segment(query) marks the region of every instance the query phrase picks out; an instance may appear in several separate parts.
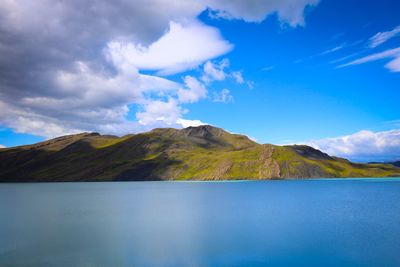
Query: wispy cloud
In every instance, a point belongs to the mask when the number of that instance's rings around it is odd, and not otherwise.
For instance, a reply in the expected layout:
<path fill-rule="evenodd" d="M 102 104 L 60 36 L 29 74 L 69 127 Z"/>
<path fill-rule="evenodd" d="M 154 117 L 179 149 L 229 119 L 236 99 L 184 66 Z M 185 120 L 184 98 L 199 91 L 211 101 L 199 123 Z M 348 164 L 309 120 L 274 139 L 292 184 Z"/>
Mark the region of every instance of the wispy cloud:
<path fill-rule="evenodd" d="M 384 66 L 392 72 L 400 72 L 400 47 L 389 49 L 384 51 L 368 55 L 337 66 L 336 68 L 341 68 L 350 66 L 357 65 L 384 59 L 392 59 Z M 400 34 L 400 26 L 396 26 L 393 30 L 389 31 L 381 32 L 376 33 L 375 35 L 368 39 L 366 46 L 360 51 L 340 58 L 329 62 L 334 64 L 341 62 L 356 56 L 363 53 L 368 52 Z"/>
<path fill-rule="evenodd" d="M 385 67 L 389 69 L 392 72 L 400 72 L 400 56 L 398 56 L 398 57 L 386 64 Z"/>
<path fill-rule="evenodd" d="M 335 34 L 329 38 L 329 42 L 334 41 L 344 36 L 346 34 L 343 32 Z"/>
<path fill-rule="evenodd" d="M 309 60 L 319 57 L 328 55 L 334 53 L 343 49 L 351 47 L 356 46 L 364 42 L 364 40 L 356 40 L 358 41 L 350 42 L 344 42 L 335 46 L 325 50 L 317 54 L 312 55 L 308 57 L 302 58 L 294 61 L 293 63 L 298 64 L 296 63 L 301 63 L 302 61 Z M 338 62 L 342 60 L 340 59 L 341 60 L 335 60 L 328 63 L 333 63 L 336 61 Z"/>
<path fill-rule="evenodd" d="M 6 148 L 6 146 L 5 146 L 1 144 L 0 143 L 0 148 Z"/>
<path fill-rule="evenodd" d="M 329 63 L 334 64 L 344 61 L 357 56 L 365 52 L 364 50 L 362 51 L 356 52 L 339 58 L 329 61 Z"/>
<path fill-rule="evenodd" d="M 342 49 L 346 47 L 347 45 L 348 47 L 347 43 L 343 43 L 339 45 L 324 51 L 319 54 L 320 55 L 324 55 L 332 53 Z"/>
<path fill-rule="evenodd" d="M 394 72 L 399 72 L 400 70 L 400 47 L 397 48 L 391 49 L 381 52 L 366 56 L 338 66 L 336 67 L 339 68 L 347 67 L 349 66 L 362 64 L 370 62 L 388 58 L 394 59 L 384 66 Z"/>
<path fill-rule="evenodd" d="M 399 127 L 400 129 L 400 119 L 398 120 L 393 120 L 384 122 L 384 124 L 392 126 L 392 128 L 397 127 L 395 128 Z"/>
<path fill-rule="evenodd" d="M 369 46 L 370 48 L 374 48 L 384 43 L 400 34 L 400 26 L 396 26 L 393 30 L 390 31 L 380 32 L 377 33 L 369 39 Z"/>
<path fill-rule="evenodd" d="M 261 71 L 270 71 L 274 69 L 276 67 L 273 65 L 269 66 L 267 66 L 261 69 Z"/>

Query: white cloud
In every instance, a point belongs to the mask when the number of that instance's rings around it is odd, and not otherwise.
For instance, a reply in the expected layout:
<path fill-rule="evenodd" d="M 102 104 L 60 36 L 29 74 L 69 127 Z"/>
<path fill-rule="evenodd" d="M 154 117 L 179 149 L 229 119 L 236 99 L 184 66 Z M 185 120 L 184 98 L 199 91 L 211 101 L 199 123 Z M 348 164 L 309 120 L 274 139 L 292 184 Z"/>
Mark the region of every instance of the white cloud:
<path fill-rule="evenodd" d="M 135 114 L 138 119 L 140 124 L 154 126 L 158 127 L 158 125 L 162 124 L 166 124 L 171 126 L 175 125 L 180 118 L 182 114 L 182 110 L 179 106 L 176 100 L 171 98 L 167 101 L 153 100 L 147 102 L 144 106 L 144 110 Z"/>
<path fill-rule="evenodd" d="M 177 91 L 179 101 L 182 103 L 191 103 L 196 102 L 201 99 L 206 97 L 207 93 L 207 90 L 203 84 L 198 80 L 194 77 L 190 76 L 186 76 L 184 79 L 185 86 L 186 88 L 185 89 L 181 88 Z"/>
<path fill-rule="evenodd" d="M 184 128 L 192 126 L 193 127 L 195 127 L 203 125 L 210 125 L 207 123 L 205 123 L 199 120 L 190 120 L 179 118 L 181 119 L 178 119 L 176 123 L 180 125 Z"/>
<path fill-rule="evenodd" d="M 158 70 L 158 74 L 174 74 L 197 66 L 207 60 L 229 52 L 233 47 L 230 43 L 222 38 L 219 32 L 216 28 L 204 25 L 195 19 L 184 25 L 174 22 L 170 22 L 169 31 L 159 39 L 147 47 L 137 44 L 132 43 L 112 42 L 108 43 L 108 52 L 113 60 L 124 67 L 137 68 L 143 70 Z"/>
<path fill-rule="evenodd" d="M 244 79 L 241 71 L 233 71 L 231 74 L 231 75 L 235 81 L 239 84 L 243 84 L 245 81 Z"/>
<path fill-rule="evenodd" d="M 0 144 L 0 148 L 7 148 L 5 147 L 7 146 Z"/>
<path fill-rule="evenodd" d="M 81 131 L 77 129 L 73 129 L 65 127 L 57 123 L 52 122 L 40 117 L 36 118 L 25 116 L 27 117 L 19 117 L 14 121 L 9 124 L 12 126 L 17 133 L 32 133 L 41 136 L 54 137 L 65 134 L 73 134 L 81 132 Z"/>
<path fill-rule="evenodd" d="M 374 48 L 384 43 L 400 34 L 400 26 L 398 26 L 393 29 L 394 30 L 383 32 L 379 32 L 373 36 L 369 39 L 369 46 L 370 48 Z"/>
<path fill-rule="evenodd" d="M 324 55 L 328 54 L 333 53 L 342 49 L 348 46 L 347 43 L 343 43 L 330 49 L 324 51 L 319 54 L 320 55 Z"/>
<path fill-rule="evenodd" d="M 294 4 L 290 1 L 221 1 L 206 0 L 192 1 L 138 0 L 133 1 L 117 0 L 111 2 L 104 0 L 72 0 L 66 1 L 44 0 L 29 1 L 19 0 L 9 1 L 0 1 L 0 109 L 0 123 L 19 132 L 51 137 L 81 131 L 97 131 L 103 133 L 121 134 L 146 130 L 153 126 L 172 125 L 181 126 L 184 114 L 180 104 L 197 102 L 207 96 L 205 85 L 188 78 L 178 83 L 158 76 L 185 71 L 228 52 L 234 46 L 223 38 L 217 28 L 200 23 L 197 16 L 207 8 L 214 9 L 216 13 L 247 21 L 260 21 L 268 15 L 277 12 L 283 21 L 293 25 L 303 24 L 303 11 L 306 6 L 317 4 L 316 0 L 300 0 Z M 127 120 L 131 104 L 143 109 L 137 115 L 137 121 Z M 147 70 L 158 72 L 146 75 L 141 72 Z M 235 81 L 241 81 L 238 74 Z"/>
<path fill-rule="evenodd" d="M 149 125 L 160 127 L 173 125 L 179 127 L 176 122 L 183 114 L 180 110 L 179 103 L 192 103 L 206 97 L 207 90 L 196 78 L 187 76 L 184 80 L 184 85 L 160 77 L 140 74 L 138 67 L 130 63 L 129 55 L 121 53 L 121 46 L 108 46 L 104 53 L 111 66 L 115 67 L 116 73 L 112 73 L 102 70 L 94 70 L 91 62 L 78 61 L 68 70 L 59 70 L 54 73 L 52 84 L 57 91 L 56 95 L 40 95 L 30 94 L 21 98 L 10 108 L 3 108 L 8 112 L 4 112 L 0 119 L 18 132 L 25 133 L 30 133 L 50 138 L 56 136 L 84 131 L 95 131 L 114 134 L 123 134 L 147 130 Z M 126 120 L 129 111 L 128 104 L 144 105 L 144 112 L 137 113 L 137 118 L 140 123 Z M 178 95 L 180 100 L 172 100 L 165 103 L 157 100 L 153 101 L 155 97 L 147 98 L 148 93 L 167 96 Z M 158 115 L 169 108 L 170 115 Z M 172 67 L 176 62 L 171 61 L 168 67 Z M 159 107 L 159 112 L 155 111 Z"/>
<path fill-rule="evenodd" d="M 330 55 L 338 51 L 344 50 L 344 49 L 360 45 L 360 44 L 364 43 L 364 39 L 362 39 L 352 42 L 343 42 L 321 52 L 313 55 L 295 60 L 293 63 L 297 64 L 302 62 L 311 60 L 319 57 L 324 56 Z M 331 60 L 329 63 L 337 63 L 344 60 L 348 59 L 359 54 L 361 54 L 361 52 L 357 52 L 357 53 L 342 57 L 338 59 Z"/>
<path fill-rule="evenodd" d="M 330 64 L 334 64 L 347 60 L 351 58 L 353 58 L 363 53 L 365 51 L 361 50 L 363 51 L 359 51 L 342 57 L 329 61 Z"/>
<path fill-rule="evenodd" d="M 384 66 L 394 72 L 400 71 L 399 65 L 400 51 L 400 47 L 396 48 L 387 50 L 357 59 L 348 63 L 340 65 L 337 67 L 340 68 L 355 65 L 363 64 L 366 63 L 383 59 L 392 58 L 392 61 L 391 61 Z"/>
<path fill-rule="evenodd" d="M 354 134 L 340 137 L 323 139 L 309 142 L 308 144 L 331 155 L 347 158 L 358 161 L 388 161 L 400 159 L 400 129 L 388 131 L 375 132 L 364 130 Z"/>
<path fill-rule="evenodd" d="M 7 113 L 0 113 L 0 121 L 18 133 L 28 133 L 49 138 L 67 134 L 72 134 L 84 131 L 93 131 L 112 134 L 124 134 L 146 130 L 136 122 L 126 121 L 125 116 L 129 110 L 127 106 L 123 106 L 110 108 L 101 107 L 91 108 L 87 108 L 67 105 L 70 103 L 74 105 L 74 101 L 60 100 L 58 110 L 56 105 L 47 107 L 46 102 L 53 102 L 53 99 L 35 99 L 33 104 L 37 105 L 37 102 L 43 101 L 43 107 L 37 109 L 26 106 L 16 106 L 6 103 L 0 101 L 0 110 L 7 110 Z M 30 111 L 35 109 L 35 113 Z"/>
<path fill-rule="evenodd" d="M 214 63 L 210 61 L 208 61 L 204 64 L 203 68 L 203 72 L 202 79 L 205 83 L 209 83 L 212 81 L 221 81 L 225 79 L 228 75 L 225 71 L 225 69 L 229 67 L 229 60 L 225 58 L 226 59 L 222 59 L 219 63 Z"/>
<path fill-rule="evenodd" d="M 400 56 L 398 56 L 398 57 L 386 64 L 385 67 L 389 69 L 390 71 L 395 72 L 400 72 Z"/>
<path fill-rule="evenodd" d="M 255 138 L 248 135 L 244 135 L 252 141 L 258 143 L 258 140 Z"/>
<path fill-rule="evenodd" d="M 234 100 L 234 99 L 229 90 L 225 88 L 226 89 L 222 89 L 219 93 L 215 92 L 214 93 L 213 101 L 215 102 L 219 102 L 226 103 L 233 102 Z"/>
<path fill-rule="evenodd" d="M 45 96 L 23 97 L 17 101 L 18 106 L 14 105 L 6 108 L 5 119 L 0 114 L 0 120 L 8 122 L 9 126 L 22 133 L 31 133 L 42 136 L 50 137 L 83 131 L 96 131 L 115 134 L 123 134 L 144 130 L 138 123 L 129 121 L 125 118 L 129 111 L 128 104 L 132 103 L 141 104 L 146 103 L 145 93 L 157 92 L 174 93 L 181 85 L 162 78 L 140 74 L 134 69 L 130 71 L 121 70 L 117 75 L 108 75 L 107 73 L 95 72 L 86 64 L 78 61 L 76 68 L 69 72 L 60 70 L 55 77 L 55 83 L 60 93 L 64 93 L 63 97 L 51 96 Z"/>
<path fill-rule="evenodd" d="M 245 81 L 243 77 L 242 71 L 233 71 L 229 70 L 230 63 L 228 59 L 226 57 L 218 62 L 207 61 L 204 65 L 203 68 L 203 73 L 201 77 L 201 79 L 204 83 L 208 84 L 214 81 L 222 81 L 226 79 L 227 78 L 232 78 L 235 82 L 239 84 L 243 84 Z"/>
<path fill-rule="evenodd" d="M 190 120 L 181 118 L 182 114 L 186 112 L 180 107 L 175 99 L 170 98 L 166 101 L 154 100 L 149 101 L 144 105 L 144 109 L 136 114 L 143 129 L 149 129 L 157 127 L 166 127 L 164 126 L 179 128 L 184 127 L 205 125 L 208 124 L 198 120 Z"/>

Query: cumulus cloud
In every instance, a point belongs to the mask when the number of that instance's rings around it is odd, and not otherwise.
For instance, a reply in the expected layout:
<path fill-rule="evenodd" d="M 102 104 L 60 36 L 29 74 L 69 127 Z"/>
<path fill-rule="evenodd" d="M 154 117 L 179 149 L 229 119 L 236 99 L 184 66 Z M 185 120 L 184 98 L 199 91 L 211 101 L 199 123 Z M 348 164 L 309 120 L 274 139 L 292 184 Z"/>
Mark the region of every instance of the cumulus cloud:
<path fill-rule="evenodd" d="M 140 124 L 145 125 L 153 125 L 157 126 L 161 123 L 165 123 L 168 125 L 174 125 L 180 118 L 182 111 L 175 99 L 170 98 L 166 101 L 154 100 L 150 101 L 144 105 L 144 111 L 139 112 L 135 115 L 138 119 Z"/>
<path fill-rule="evenodd" d="M 145 104 L 142 111 L 137 112 L 136 116 L 144 129 L 149 129 L 159 127 L 166 127 L 164 126 L 179 128 L 184 127 L 205 125 L 208 124 L 198 120 L 191 120 L 180 118 L 186 111 L 181 108 L 178 103 L 175 99 L 170 98 L 166 101 L 156 100 L 152 100 Z"/>
<path fill-rule="evenodd" d="M 207 89 L 195 78 L 184 78 L 182 82 L 174 82 L 161 76 L 184 71 L 198 66 L 230 51 L 233 45 L 223 38 L 218 29 L 204 24 L 197 19 L 198 15 L 207 9 L 214 13 L 248 21 L 260 21 L 268 15 L 276 12 L 283 22 L 294 26 L 303 24 L 303 11 L 306 6 L 317 4 L 316 0 L 286 1 L 216 1 L 210 0 L 188 1 L 140 0 L 131 1 L 81 0 L 58 1 L 50 0 L 25 1 L 21 0 L 7 1 L 0 1 L 0 122 L 16 131 L 50 137 L 82 131 L 97 131 L 104 133 L 121 134 L 146 130 L 154 126 L 171 125 L 184 126 L 192 121 L 182 119 L 185 113 L 180 104 L 197 102 L 207 96 Z M 138 106 L 137 121 L 131 121 L 127 119 L 131 104 Z M 155 71 L 155 74 L 144 75 L 142 71 Z"/>
<path fill-rule="evenodd" d="M 233 96 L 231 95 L 230 90 L 226 89 L 223 89 L 219 92 L 214 92 L 213 102 L 219 102 L 226 103 L 233 102 L 234 100 Z"/>
<path fill-rule="evenodd" d="M 304 9 L 308 6 L 314 6 L 318 4 L 319 0 L 299 0 L 295 1 L 291 0 L 271 0 L 267 1 L 253 0 L 220 0 L 216 1 L 210 1 L 209 5 L 214 12 L 213 15 L 217 17 L 228 19 L 240 19 L 249 22 L 261 22 L 270 14 L 277 13 L 281 21 L 292 26 L 304 25 Z"/>
<path fill-rule="evenodd" d="M 380 32 L 377 33 L 369 39 L 369 46 L 370 48 L 374 48 L 384 43 L 400 34 L 400 26 L 396 26 L 393 30 L 390 31 Z"/>
<path fill-rule="evenodd" d="M 203 125 L 210 125 L 207 123 L 205 123 L 199 120 L 189 120 L 180 118 L 179 120 L 178 118 L 177 124 L 178 124 L 185 128 L 190 126 L 195 127 Z"/>
<path fill-rule="evenodd" d="M 357 161 L 362 161 L 366 162 L 371 161 L 391 161 L 400 159 L 400 129 L 388 131 L 375 132 L 364 130 L 354 134 L 340 137 L 323 139 L 310 142 L 308 144 L 331 155 L 348 158 Z"/>
<path fill-rule="evenodd" d="M 204 64 L 203 68 L 203 72 L 202 79 L 204 82 L 209 83 L 212 81 L 221 81 L 225 79 L 229 74 L 225 72 L 225 68 L 229 67 L 229 60 L 225 58 L 226 59 L 222 59 L 219 63 L 214 63 L 210 61 L 208 61 Z"/>
<path fill-rule="evenodd" d="M 196 102 L 200 99 L 205 98 L 207 94 L 207 90 L 204 85 L 199 80 L 194 77 L 190 76 L 186 76 L 184 79 L 185 87 L 187 88 L 180 88 L 177 93 L 178 94 L 178 98 L 181 103 L 191 103 Z"/>
<path fill-rule="evenodd" d="M 389 49 L 382 52 L 377 53 L 370 55 L 357 59 L 345 64 L 339 65 L 338 68 L 347 67 L 349 66 L 362 64 L 379 60 L 386 59 L 392 59 L 389 63 L 384 66 L 393 72 L 399 72 L 400 70 L 400 47 L 396 47 L 398 48 Z"/>
<path fill-rule="evenodd" d="M 214 81 L 222 81 L 226 79 L 227 78 L 232 78 L 235 82 L 239 84 L 243 84 L 245 81 L 243 77 L 242 71 L 235 71 L 229 70 L 230 62 L 226 57 L 218 62 L 208 61 L 204 64 L 203 69 L 203 73 L 201 77 L 201 79 L 204 83 L 208 84 Z"/>
<path fill-rule="evenodd" d="M 208 59 L 216 57 L 229 52 L 233 47 L 228 41 L 223 40 L 219 32 L 216 28 L 207 26 L 195 20 L 184 25 L 174 22 L 170 22 L 169 28 L 168 32 L 159 39 L 147 47 L 137 44 L 130 43 L 112 42 L 108 44 L 108 51 L 111 57 L 116 61 L 123 61 L 124 66 L 129 67 L 135 67 L 142 70 L 158 70 L 158 74 L 174 74 L 194 67 Z"/>

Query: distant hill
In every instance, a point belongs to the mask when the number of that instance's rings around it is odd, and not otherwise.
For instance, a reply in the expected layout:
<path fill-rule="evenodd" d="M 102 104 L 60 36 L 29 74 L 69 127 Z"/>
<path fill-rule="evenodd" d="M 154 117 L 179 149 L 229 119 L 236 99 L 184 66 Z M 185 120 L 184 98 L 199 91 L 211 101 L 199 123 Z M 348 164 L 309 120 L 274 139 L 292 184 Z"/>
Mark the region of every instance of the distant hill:
<path fill-rule="evenodd" d="M 394 165 L 395 166 L 400 167 L 400 161 L 395 161 L 397 162 L 391 162 L 390 164 Z"/>
<path fill-rule="evenodd" d="M 388 164 L 398 167 L 400 167 L 400 161 L 396 161 L 392 162 L 388 161 L 389 162 L 370 162 L 367 164 Z"/>
<path fill-rule="evenodd" d="M 95 133 L 85 133 L 60 137 L 32 145 L 0 149 L 0 182 L 69 181 L 128 181 L 151 180 L 202 180 L 247 179 L 312 178 L 319 177 L 381 177 L 400 176 L 400 168 L 389 164 L 357 164 L 341 158 L 333 157 L 311 147 L 302 145 L 286 146 L 277 146 L 269 144 L 259 144 L 242 135 L 228 133 L 222 129 L 210 126 L 201 126 L 182 129 L 160 128 L 144 133 L 128 135 L 121 137 L 102 135 Z"/>

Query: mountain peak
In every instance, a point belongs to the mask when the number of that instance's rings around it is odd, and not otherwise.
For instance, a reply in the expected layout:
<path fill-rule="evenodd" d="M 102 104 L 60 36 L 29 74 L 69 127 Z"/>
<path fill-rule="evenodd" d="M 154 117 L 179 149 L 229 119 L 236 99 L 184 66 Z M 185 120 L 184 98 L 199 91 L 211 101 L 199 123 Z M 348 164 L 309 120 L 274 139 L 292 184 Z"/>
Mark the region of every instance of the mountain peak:
<path fill-rule="evenodd" d="M 197 137 L 209 138 L 210 137 L 215 136 L 217 137 L 227 133 L 227 132 L 219 128 L 209 125 L 202 125 L 198 126 L 192 126 L 179 130 L 183 133 L 188 136 Z"/>

